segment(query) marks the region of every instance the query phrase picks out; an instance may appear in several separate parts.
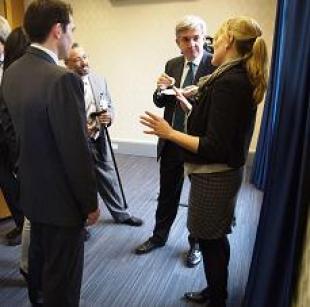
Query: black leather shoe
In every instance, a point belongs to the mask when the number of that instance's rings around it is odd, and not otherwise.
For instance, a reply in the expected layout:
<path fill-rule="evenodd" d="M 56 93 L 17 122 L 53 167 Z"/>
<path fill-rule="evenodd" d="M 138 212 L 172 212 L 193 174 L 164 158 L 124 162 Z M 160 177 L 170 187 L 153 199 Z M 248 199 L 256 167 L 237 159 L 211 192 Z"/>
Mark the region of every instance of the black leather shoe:
<path fill-rule="evenodd" d="M 22 227 L 16 227 L 14 228 L 5 235 L 6 239 L 12 239 L 19 235 L 21 235 L 22 231 Z"/>
<path fill-rule="evenodd" d="M 28 287 L 29 295 L 29 299 L 32 305 L 32 307 L 40 307 L 44 305 L 43 302 L 43 292 L 39 290 L 29 289 Z"/>
<path fill-rule="evenodd" d="M 84 228 L 83 232 L 84 238 L 84 242 L 88 241 L 90 239 L 91 235 L 90 231 L 86 228 Z"/>
<path fill-rule="evenodd" d="M 20 245 L 21 243 L 21 241 L 22 227 L 16 227 L 8 233 L 6 234 L 7 244 L 9 246 L 13 246 Z"/>
<path fill-rule="evenodd" d="M 126 225 L 138 227 L 143 225 L 143 220 L 139 218 L 132 216 L 127 219 L 123 221 L 117 223 L 123 224 L 127 224 Z"/>
<path fill-rule="evenodd" d="M 189 250 L 186 255 L 186 266 L 190 268 L 192 268 L 199 264 L 202 258 L 200 250 L 194 247 Z"/>
<path fill-rule="evenodd" d="M 27 272 L 25 272 L 21 267 L 19 270 L 20 273 L 23 277 L 27 284 L 29 281 L 29 276 Z"/>
<path fill-rule="evenodd" d="M 210 300 L 206 305 L 206 307 L 226 307 L 226 303 L 225 300 L 218 300 L 214 301 Z"/>
<path fill-rule="evenodd" d="M 163 244 L 156 243 L 152 242 L 150 239 L 144 242 L 144 243 L 140 245 L 135 249 L 135 253 L 139 255 L 148 253 L 157 248 L 163 247 L 165 245 Z"/>
<path fill-rule="evenodd" d="M 203 290 L 198 292 L 187 292 L 184 294 L 184 298 L 189 301 L 200 304 L 205 303 L 209 300 L 210 300 L 210 294 L 208 290 L 208 288 L 207 288 Z"/>

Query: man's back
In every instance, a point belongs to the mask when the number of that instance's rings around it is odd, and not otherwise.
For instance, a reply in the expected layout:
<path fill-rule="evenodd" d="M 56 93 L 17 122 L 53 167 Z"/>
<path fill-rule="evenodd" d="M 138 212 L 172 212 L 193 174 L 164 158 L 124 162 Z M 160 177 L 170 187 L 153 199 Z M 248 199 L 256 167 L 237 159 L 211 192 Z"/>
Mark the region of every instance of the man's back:
<path fill-rule="evenodd" d="M 95 180 L 88 175 L 93 173 L 85 135 L 80 127 L 85 127 L 83 91 L 81 83 L 77 76 L 58 66 L 53 62 L 52 58 L 42 51 L 36 48 L 30 48 L 27 53 L 7 70 L 3 82 L 3 95 L 11 113 L 20 142 L 20 154 L 18 163 L 21 185 L 21 200 L 27 217 L 36 222 L 65 226 L 80 224 L 89 211 L 86 206 L 95 204 Z M 93 187 L 94 191 L 90 191 L 89 182 L 94 181 Z"/>

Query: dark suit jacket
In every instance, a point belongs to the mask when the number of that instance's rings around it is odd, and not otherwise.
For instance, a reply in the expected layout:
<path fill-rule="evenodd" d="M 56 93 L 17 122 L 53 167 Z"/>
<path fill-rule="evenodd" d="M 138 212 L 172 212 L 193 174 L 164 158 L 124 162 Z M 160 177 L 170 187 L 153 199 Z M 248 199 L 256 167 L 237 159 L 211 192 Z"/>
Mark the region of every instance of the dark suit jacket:
<path fill-rule="evenodd" d="M 15 164 L 17 156 L 17 152 L 18 148 L 17 143 L 15 131 L 13 124 L 6 105 L 3 100 L 2 93 L 1 89 L 0 96 L 0 168 L 4 167 L 12 170 L 15 168 Z"/>
<path fill-rule="evenodd" d="M 79 77 L 65 69 L 56 65 L 48 54 L 34 47 L 30 47 L 24 56 L 12 64 L 4 74 L 2 85 L 3 97 L 9 109 L 19 140 L 20 151 L 18 160 L 20 185 L 20 200 L 25 214 L 31 222 L 42 223 L 59 226 L 73 226 L 82 224 L 89 213 L 97 209 L 97 193 L 94 169 L 88 147 L 86 132 L 83 85 Z"/>
<path fill-rule="evenodd" d="M 197 154 L 195 154 L 185 151 L 185 161 L 199 164 L 218 163 L 223 163 L 233 168 L 237 168 L 245 164 L 247 155 L 255 124 L 256 110 L 257 109 L 253 99 L 253 88 L 248 77 L 246 69 L 241 63 L 226 71 L 211 83 L 202 93 L 197 103 L 193 105 L 193 109 L 188 122 L 188 133 L 200 137 L 198 150 Z"/>
<path fill-rule="evenodd" d="M 160 108 L 165 107 L 164 113 L 164 117 L 171 125 L 174 113 L 177 100 L 176 100 L 175 96 L 162 95 L 156 90 L 153 96 L 153 100 L 156 106 Z M 180 86 L 184 65 L 185 58 L 182 56 L 171 59 L 167 62 L 165 68 L 165 73 L 174 78 L 175 78 L 176 82 L 175 86 L 180 88 Z M 198 82 L 201 77 L 209 74 L 213 72 L 214 68 L 211 64 L 212 55 L 205 51 L 204 51 L 202 59 L 195 75 L 194 84 Z M 167 141 L 163 139 L 159 139 L 157 149 L 157 157 L 160 158 L 164 147 Z"/>

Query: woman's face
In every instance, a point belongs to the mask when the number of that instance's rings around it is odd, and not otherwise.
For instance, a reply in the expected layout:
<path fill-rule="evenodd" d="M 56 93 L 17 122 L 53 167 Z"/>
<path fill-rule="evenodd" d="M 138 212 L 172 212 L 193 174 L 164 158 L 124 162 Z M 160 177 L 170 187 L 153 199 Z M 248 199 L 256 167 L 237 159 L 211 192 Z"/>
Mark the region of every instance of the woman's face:
<path fill-rule="evenodd" d="M 212 65 L 217 66 L 219 66 L 225 62 L 225 58 L 226 56 L 228 39 L 226 35 L 223 33 L 217 33 L 214 38 L 214 42 L 213 44 L 214 48 L 214 52 L 212 60 Z"/>

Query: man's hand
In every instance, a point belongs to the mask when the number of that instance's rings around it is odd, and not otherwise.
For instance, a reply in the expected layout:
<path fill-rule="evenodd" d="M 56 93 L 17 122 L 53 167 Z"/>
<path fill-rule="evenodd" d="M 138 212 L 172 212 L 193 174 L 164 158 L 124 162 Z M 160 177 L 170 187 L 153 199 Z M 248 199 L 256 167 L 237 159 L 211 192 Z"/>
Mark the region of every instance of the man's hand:
<path fill-rule="evenodd" d="M 169 76 L 165 73 L 162 73 L 157 80 L 157 87 L 162 90 L 167 89 L 169 87 L 173 86 L 175 84 L 175 80 L 174 78 Z"/>
<path fill-rule="evenodd" d="M 97 129 L 96 125 L 96 121 L 94 121 L 90 124 L 87 123 L 87 132 L 89 137 L 90 137 L 94 134 L 96 133 Z"/>
<path fill-rule="evenodd" d="M 98 116 L 97 117 L 100 124 L 106 126 L 110 124 L 112 119 L 111 114 L 109 111 L 106 111 L 102 113 Z"/>
<path fill-rule="evenodd" d="M 88 216 L 86 222 L 86 226 L 88 226 L 92 225 L 96 223 L 100 215 L 100 210 L 98 207 L 96 210 L 88 214 Z"/>

